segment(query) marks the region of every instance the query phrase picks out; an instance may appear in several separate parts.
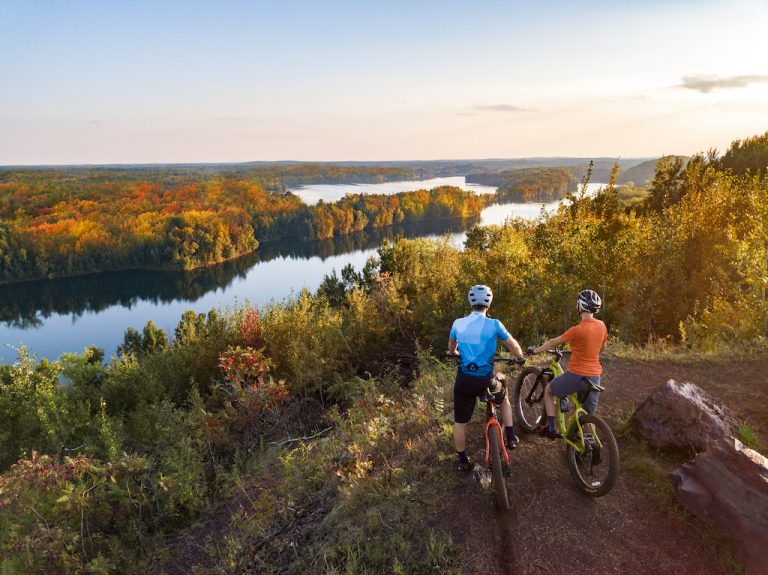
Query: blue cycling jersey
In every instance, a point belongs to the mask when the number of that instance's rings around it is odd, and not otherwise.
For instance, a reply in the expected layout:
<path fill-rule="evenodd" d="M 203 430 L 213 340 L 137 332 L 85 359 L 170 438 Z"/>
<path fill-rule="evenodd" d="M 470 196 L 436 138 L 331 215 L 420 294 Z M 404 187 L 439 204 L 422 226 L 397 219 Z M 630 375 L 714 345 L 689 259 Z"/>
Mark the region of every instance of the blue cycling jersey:
<path fill-rule="evenodd" d="M 476 377 L 483 377 L 493 374 L 493 364 L 492 359 L 495 354 L 497 346 L 497 338 L 506 341 L 510 335 L 504 326 L 499 320 L 488 318 L 481 312 L 473 312 L 468 316 L 455 320 L 450 332 L 450 338 L 458 342 L 459 362 L 459 368 L 463 373 Z"/>

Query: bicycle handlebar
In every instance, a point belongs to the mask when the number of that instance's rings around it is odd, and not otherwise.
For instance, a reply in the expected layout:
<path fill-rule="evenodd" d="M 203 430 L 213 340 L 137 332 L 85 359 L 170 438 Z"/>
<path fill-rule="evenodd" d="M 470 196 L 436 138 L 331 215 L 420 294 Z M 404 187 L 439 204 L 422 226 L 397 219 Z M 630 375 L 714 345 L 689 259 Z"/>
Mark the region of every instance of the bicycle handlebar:
<path fill-rule="evenodd" d="M 522 365 L 527 362 L 525 358 L 493 358 L 493 363 L 500 362 L 506 362 L 511 365 L 511 364 Z"/>
<path fill-rule="evenodd" d="M 491 358 L 493 363 L 501 362 L 505 362 L 511 365 L 511 364 L 522 365 L 526 362 L 526 358 Z M 460 354 L 456 353 L 446 352 L 445 353 L 444 357 L 451 359 L 456 359 L 460 358 Z"/>
<path fill-rule="evenodd" d="M 573 352 L 570 350 L 557 349 L 553 349 L 541 353 L 548 353 L 553 355 L 557 355 L 561 356 L 565 355 L 569 355 Z M 538 355 L 532 351 L 536 346 L 531 346 L 525 351 L 525 355 L 529 356 Z"/>
<path fill-rule="evenodd" d="M 562 356 L 565 355 L 569 355 L 572 353 L 571 350 L 566 350 L 557 349 L 553 350 L 548 350 L 547 353 L 549 353 L 553 355 L 558 355 Z"/>

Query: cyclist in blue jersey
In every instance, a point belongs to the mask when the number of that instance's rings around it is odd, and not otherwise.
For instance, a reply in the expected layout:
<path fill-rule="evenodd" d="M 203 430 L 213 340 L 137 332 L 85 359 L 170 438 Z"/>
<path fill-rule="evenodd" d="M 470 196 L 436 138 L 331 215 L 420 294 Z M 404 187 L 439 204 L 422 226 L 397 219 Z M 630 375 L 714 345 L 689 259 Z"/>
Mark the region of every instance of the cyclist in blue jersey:
<path fill-rule="evenodd" d="M 504 345 L 514 356 L 523 361 L 524 357 L 520 345 L 509 333 L 499 320 L 488 318 L 486 314 L 494 296 L 490 287 L 483 285 L 475 285 L 469 291 L 468 298 L 473 311 L 467 316 L 454 321 L 450 333 L 448 348 L 451 353 L 459 352 L 459 363 L 454 388 L 454 441 L 459 463 L 459 470 L 464 471 L 470 469 L 470 462 L 465 451 L 465 427 L 470 420 L 478 396 L 482 396 L 489 387 L 493 393 L 495 403 L 500 406 L 505 429 L 507 447 L 515 448 L 518 442 L 514 431 L 511 406 L 507 397 L 505 387 L 494 375 L 493 358 L 496 352 L 497 340 L 501 340 Z"/>

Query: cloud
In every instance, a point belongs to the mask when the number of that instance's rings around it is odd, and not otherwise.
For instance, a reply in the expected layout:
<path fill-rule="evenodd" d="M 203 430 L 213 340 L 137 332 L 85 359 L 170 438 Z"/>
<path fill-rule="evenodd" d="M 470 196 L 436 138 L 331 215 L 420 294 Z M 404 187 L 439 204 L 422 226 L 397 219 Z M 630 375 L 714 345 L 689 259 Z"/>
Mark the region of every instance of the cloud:
<path fill-rule="evenodd" d="M 705 93 L 718 89 L 735 88 L 743 88 L 753 83 L 759 83 L 768 82 L 768 75 L 744 75 L 724 76 L 702 75 L 694 75 L 690 76 L 684 76 L 681 83 L 675 87 L 696 90 Z"/>
<path fill-rule="evenodd" d="M 479 111 L 497 112 L 506 113 L 514 113 L 534 111 L 534 109 L 526 108 L 508 104 L 495 104 L 493 105 L 479 105 L 474 108 Z"/>

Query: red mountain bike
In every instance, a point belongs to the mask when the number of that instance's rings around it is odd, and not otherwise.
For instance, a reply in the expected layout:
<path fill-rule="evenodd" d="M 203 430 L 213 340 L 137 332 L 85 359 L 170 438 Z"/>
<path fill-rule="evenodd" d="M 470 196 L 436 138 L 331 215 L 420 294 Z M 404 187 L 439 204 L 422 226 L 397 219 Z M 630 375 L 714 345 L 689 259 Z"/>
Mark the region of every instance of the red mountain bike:
<path fill-rule="evenodd" d="M 491 473 L 491 481 L 495 495 L 496 506 L 502 511 L 508 511 L 510 506 L 506 483 L 506 477 L 511 468 L 509 455 L 505 446 L 503 428 L 498 407 L 495 403 L 492 389 L 488 387 L 484 395 L 477 398 L 486 404 L 486 423 L 484 427 L 485 449 L 485 463 Z M 519 360 L 512 358 L 494 358 L 493 363 L 504 362 L 511 366 L 524 364 L 525 360 Z M 493 376 L 498 380 L 503 388 L 506 388 L 506 376 L 502 373 L 498 373 Z M 456 359 L 460 355 L 447 353 L 446 357 Z"/>

